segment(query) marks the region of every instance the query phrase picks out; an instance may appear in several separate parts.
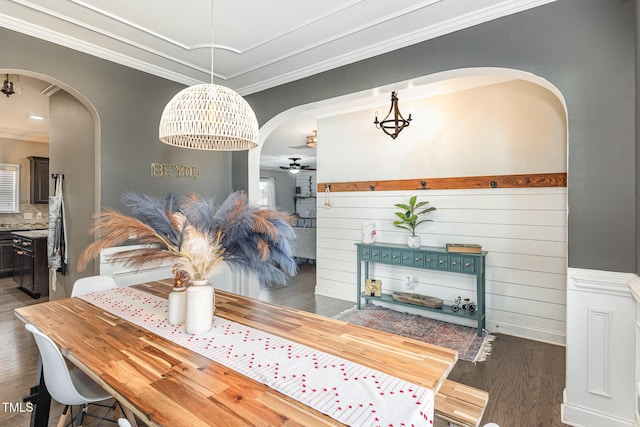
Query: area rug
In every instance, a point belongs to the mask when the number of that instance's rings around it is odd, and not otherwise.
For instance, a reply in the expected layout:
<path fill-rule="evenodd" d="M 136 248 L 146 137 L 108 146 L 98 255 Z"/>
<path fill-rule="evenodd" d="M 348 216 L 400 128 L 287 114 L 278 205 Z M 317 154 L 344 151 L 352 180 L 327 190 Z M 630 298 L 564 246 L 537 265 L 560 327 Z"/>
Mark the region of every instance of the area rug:
<path fill-rule="evenodd" d="M 474 362 L 485 361 L 491 352 L 492 342 L 496 338 L 485 331 L 482 337 L 477 337 L 477 329 L 469 327 L 428 318 L 418 315 L 400 312 L 372 304 L 366 304 L 359 310 L 355 308 L 349 309 L 335 316 L 334 318 L 359 325 L 392 333 L 425 342 L 456 350 L 458 351 L 459 359 Z"/>

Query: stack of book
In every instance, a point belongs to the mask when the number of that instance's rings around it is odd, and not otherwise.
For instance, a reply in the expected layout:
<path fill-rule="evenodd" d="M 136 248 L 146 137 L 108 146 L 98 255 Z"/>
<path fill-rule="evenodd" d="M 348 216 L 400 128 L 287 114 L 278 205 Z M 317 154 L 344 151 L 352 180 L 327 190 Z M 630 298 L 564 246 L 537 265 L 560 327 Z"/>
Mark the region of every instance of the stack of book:
<path fill-rule="evenodd" d="M 446 248 L 447 252 L 460 253 L 481 253 L 482 249 L 481 245 L 477 244 L 461 244 L 447 243 Z"/>

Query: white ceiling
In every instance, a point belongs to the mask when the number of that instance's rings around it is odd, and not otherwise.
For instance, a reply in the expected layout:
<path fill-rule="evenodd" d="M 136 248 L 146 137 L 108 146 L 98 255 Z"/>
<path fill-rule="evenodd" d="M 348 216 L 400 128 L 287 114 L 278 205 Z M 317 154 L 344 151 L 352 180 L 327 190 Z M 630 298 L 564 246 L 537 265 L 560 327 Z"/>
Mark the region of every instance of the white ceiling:
<path fill-rule="evenodd" d="M 49 138 L 49 97 L 42 93 L 50 87 L 50 83 L 24 76 L 17 76 L 12 73 L 9 77 L 9 81 L 13 82 L 15 94 L 8 97 L 0 93 L 0 138 L 4 138 L 49 143 Z M 7 74 L 0 75 L 0 85 L 7 79 Z M 44 118 L 40 120 L 30 117 L 37 116 Z"/>
<path fill-rule="evenodd" d="M 214 1 L 212 14 L 211 0 L 183 0 L 179 1 L 132 0 L 0 0 L 0 26 L 14 30 L 159 76 L 189 85 L 210 81 L 212 38 L 214 47 L 213 69 L 216 83 L 229 87 L 244 95 L 262 90 L 350 63 L 550 2 L 555 0 L 342 0 L 303 1 L 297 0 L 256 0 Z M 291 141 L 288 146 L 304 143 Z M 308 133 L 315 128 L 310 122 Z M 0 119 L 0 131 L 4 127 Z"/>

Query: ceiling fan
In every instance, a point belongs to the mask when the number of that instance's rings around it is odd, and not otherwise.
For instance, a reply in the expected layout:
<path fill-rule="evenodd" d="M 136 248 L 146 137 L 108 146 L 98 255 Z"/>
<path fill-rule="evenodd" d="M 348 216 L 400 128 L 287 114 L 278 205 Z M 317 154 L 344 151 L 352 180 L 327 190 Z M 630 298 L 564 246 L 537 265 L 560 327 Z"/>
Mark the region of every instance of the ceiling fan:
<path fill-rule="evenodd" d="M 317 148 L 317 130 L 313 130 L 314 135 L 310 135 L 306 137 L 306 142 L 305 144 L 291 147 L 290 148 L 298 149 L 313 148 Z"/>
<path fill-rule="evenodd" d="M 309 167 L 311 166 L 306 165 L 302 165 L 296 161 L 301 160 L 300 158 L 291 157 L 293 158 L 288 158 L 293 161 L 287 166 L 280 166 L 281 169 L 287 170 L 292 174 L 296 174 L 300 172 L 302 170 L 317 170 L 314 168 Z"/>

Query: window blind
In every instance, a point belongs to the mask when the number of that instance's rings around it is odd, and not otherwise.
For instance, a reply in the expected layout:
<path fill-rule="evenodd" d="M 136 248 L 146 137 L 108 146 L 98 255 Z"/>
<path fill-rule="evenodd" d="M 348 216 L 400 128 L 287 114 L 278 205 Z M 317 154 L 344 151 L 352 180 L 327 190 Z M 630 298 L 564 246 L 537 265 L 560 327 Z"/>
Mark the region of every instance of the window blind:
<path fill-rule="evenodd" d="M 0 212 L 5 213 L 19 213 L 19 188 L 20 166 L 19 164 L 0 164 Z"/>

